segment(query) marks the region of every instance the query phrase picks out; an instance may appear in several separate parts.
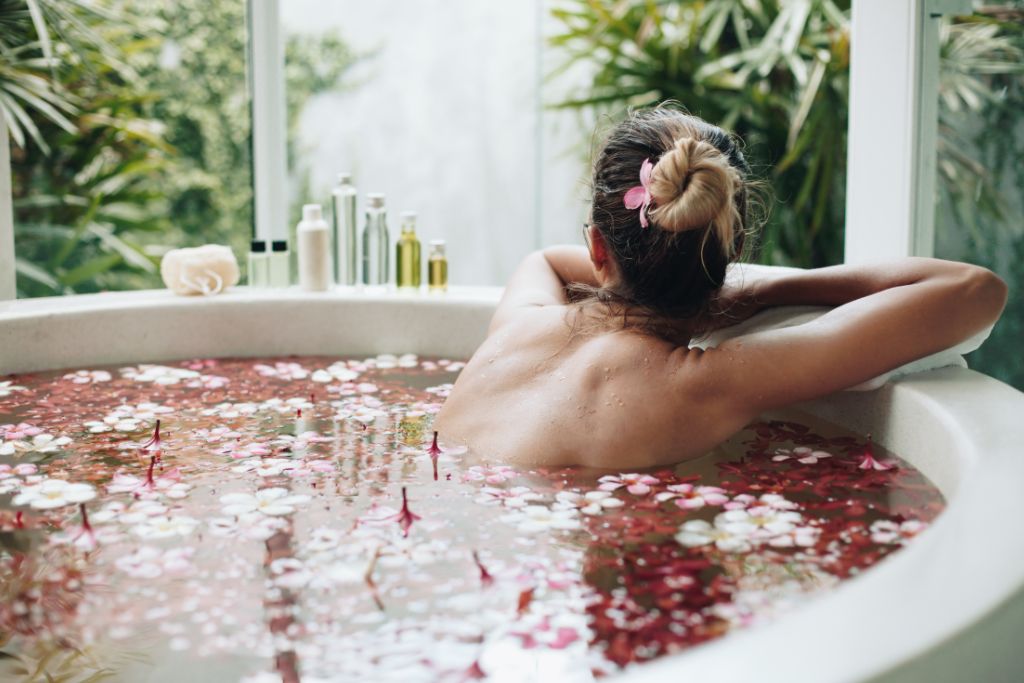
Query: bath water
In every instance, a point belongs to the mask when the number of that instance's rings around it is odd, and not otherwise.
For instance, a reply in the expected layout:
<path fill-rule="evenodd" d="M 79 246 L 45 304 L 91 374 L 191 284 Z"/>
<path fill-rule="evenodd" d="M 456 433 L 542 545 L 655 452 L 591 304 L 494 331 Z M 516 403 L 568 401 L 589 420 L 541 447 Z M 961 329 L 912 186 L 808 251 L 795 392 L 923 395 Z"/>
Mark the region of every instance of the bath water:
<path fill-rule="evenodd" d="M 463 363 L 441 359 L 383 356 L 366 359 L 311 357 L 193 361 L 27 374 L 0 379 L 0 677 L 19 681 L 44 672 L 59 681 L 409 681 L 485 679 L 583 681 L 691 647 L 779 615 L 878 562 L 922 531 L 944 506 L 940 494 L 918 471 L 859 436 L 797 415 L 765 417 L 702 459 L 644 472 L 510 467 L 433 438 L 431 423 Z"/>

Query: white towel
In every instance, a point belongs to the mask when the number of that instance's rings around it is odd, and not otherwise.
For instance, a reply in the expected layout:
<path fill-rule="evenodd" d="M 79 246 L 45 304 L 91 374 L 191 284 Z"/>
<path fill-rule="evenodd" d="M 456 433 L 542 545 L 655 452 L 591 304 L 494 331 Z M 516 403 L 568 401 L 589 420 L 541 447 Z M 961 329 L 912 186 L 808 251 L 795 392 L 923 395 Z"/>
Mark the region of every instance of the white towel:
<path fill-rule="evenodd" d="M 756 332 L 786 328 L 810 322 L 832 309 L 828 307 L 808 306 L 786 306 L 767 309 L 739 324 L 718 330 L 690 345 L 699 348 L 713 348 L 727 340 Z M 951 366 L 968 367 L 963 355 L 977 349 L 987 338 L 992 330 L 991 325 L 966 340 L 950 348 L 908 363 L 882 375 L 847 389 L 847 391 L 864 391 L 877 389 L 890 380 L 903 375 Z"/>

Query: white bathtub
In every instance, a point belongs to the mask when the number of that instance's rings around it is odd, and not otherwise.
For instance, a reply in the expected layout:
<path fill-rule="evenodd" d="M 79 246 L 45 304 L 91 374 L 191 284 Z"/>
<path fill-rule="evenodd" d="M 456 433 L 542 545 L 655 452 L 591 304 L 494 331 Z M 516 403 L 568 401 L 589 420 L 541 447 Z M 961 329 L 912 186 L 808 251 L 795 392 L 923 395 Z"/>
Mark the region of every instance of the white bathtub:
<path fill-rule="evenodd" d="M 1024 681 L 1024 394 L 968 369 L 944 369 L 900 380 L 874 392 L 838 395 L 802 406 L 810 412 L 866 434 L 918 467 L 937 484 L 948 499 L 948 508 L 913 544 L 857 578 L 766 625 L 754 627 L 629 672 L 629 681 L 700 680 L 733 681 Z M 209 299 L 184 299 L 159 291 L 0 302 L 0 374 L 57 368 L 189 358 L 289 354 L 373 354 L 393 351 L 466 358 L 481 340 L 500 289 L 455 289 L 445 295 L 334 292 L 316 295 L 289 290 L 248 291 L 241 289 Z"/>

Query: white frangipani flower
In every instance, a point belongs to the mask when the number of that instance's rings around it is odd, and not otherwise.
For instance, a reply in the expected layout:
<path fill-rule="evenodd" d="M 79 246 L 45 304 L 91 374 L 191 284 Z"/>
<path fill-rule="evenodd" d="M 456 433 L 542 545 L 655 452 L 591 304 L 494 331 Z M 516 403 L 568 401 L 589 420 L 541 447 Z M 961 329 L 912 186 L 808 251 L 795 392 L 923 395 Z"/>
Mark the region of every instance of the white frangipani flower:
<path fill-rule="evenodd" d="M 112 381 L 112 376 L 110 372 L 103 370 L 86 370 L 82 369 L 72 373 L 65 374 L 62 378 L 76 384 L 85 384 L 107 382 Z"/>
<path fill-rule="evenodd" d="M 526 533 L 535 533 L 553 530 L 575 530 L 581 527 L 577 511 L 571 508 L 567 509 L 555 509 L 540 505 L 528 505 L 512 514 L 504 516 L 503 520 L 516 524 L 519 531 Z"/>
<path fill-rule="evenodd" d="M 24 386 L 14 385 L 12 381 L 0 381 L 0 397 L 6 397 L 17 391 L 25 391 L 26 389 Z"/>
<path fill-rule="evenodd" d="M 93 433 L 103 433 L 112 431 L 133 432 L 152 427 L 159 417 L 173 412 L 172 408 L 149 402 L 144 402 L 136 405 L 124 404 L 112 410 L 100 421 L 86 421 L 85 426 Z"/>
<path fill-rule="evenodd" d="M 173 516 L 162 516 L 152 517 L 132 527 L 131 532 L 143 538 L 154 539 L 169 538 L 175 536 L 187 536 L 197 527 L 198 521 L 191 517 L 180 515 Z"/>
<path fill-rule="evenodd" d="M 714 526 L 706 520 L 689 520 L 682 525 L 675 538 L 680 544 L 689 547 L 696 547 L 704 545 L 713 544 L 720 550 L 728 552 L 747 552 L 751 546 L 749 540 L 745 535 L 737 534 L 716 525 Z"/>
<path fill-rule="evenodd" d="M 125 367 L 120 370 L 122 376 L 137 382 L 150 383 L 161 385 L 170 385 L 177 384 L 183 380 L 196 378 L 200 377 L 200 373 L 189 369 L 147 364 L 142 364 L 135 367 Z"/>
<path fill-rule="evenodd" d="M 224 506 L 222 510 L 223 514 L 231 516 L 241 516 L 249 513 L 256 512 L 271 516 L 279 516 L 291 514 L 295 511 L 295 506 L 303 504 L 310 500 L 309 495 L 299 494 L 291 494 L 286 488 L 275 487 L 258 490 L 255 494 L 241 493 L 231 493 L 220 497 L 220 501 Z"/>
<path fill-rule="evenodd" d="M 47 479 L 36 485 L 24 486 L 12 502 L 15 506 L 26 505 L 36 509 L 52 509 L 69 505 L 77 504 L 91 500 L 96 497 L 96 491 L 91 485 L 83 483 L 72 483 L 64 480 L 54 479 Z"/>
<path fill-rule="evenodd" d="M 19 457 L 31 453 L 51 454 L 57 452 L 73 441 L 67 436 L 58 437 L 47 433 L 41 433 L 24 440 L 13 440 L 0 443 L 0 455 L 13 455 Z"/>
<path fill-rule="evenodd" d="M 556 494 L 556 506 L 570 508 L 578 508 L 583 514 L 592 515 L 600 514 L 606 510 L 623 507 L 624 503 L 621 499 L 615 497 L 612 492 L 600 490 L 592 490 L 584 494 L 568 491 L 563 491 Z"/>

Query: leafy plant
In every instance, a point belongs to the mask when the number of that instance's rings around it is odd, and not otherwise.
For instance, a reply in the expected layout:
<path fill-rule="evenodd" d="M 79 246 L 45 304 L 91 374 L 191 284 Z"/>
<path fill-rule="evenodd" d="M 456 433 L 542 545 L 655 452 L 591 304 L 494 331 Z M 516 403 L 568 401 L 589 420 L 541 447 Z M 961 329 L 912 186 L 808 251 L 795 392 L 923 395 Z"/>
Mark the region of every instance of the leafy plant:
<path fill-rule="evenodd" d="M 28 74 L 62 102 L 60 121 L 39 109 L 26 108 L 28 139 L 43 143 L 19 145 L 13 155 L 18 282 L 19 297 L 159 286 L 157 267 L 161 255 L 169 248 L 212 242 L 225 243 L 244 254 L 252 230 L 252 190 L 248 94 L 246 87 L 245 4 L 243 0 L 200 1 L 124 0 L 115 6 L 75 0 L 0 0 L 0 27 L 4 27 L 4 43 L 29 60 L 12 68 L 20 75 Z M 295 117 L 314 92 L 333 87 L 351 59 L 346 46 L 332 36 L 312 39 L 294 36 L 289 43 L 289 110 Z"/>
<path fill-rule="evenodd" d="M 624 106 L 650 106 L 666 100 L 676 100 L 695 114 L 735 131 L 746 141 L 749 158 L 762 175 L 768 175 L 777 201 L 762 238 L 762 258 L 769 263 L 819 265 L 841 261 L 849 49 L 848 1 L 816 0 L 784 3 L 773 0 L 719 0 L 675 2 L 660 0 L 574 0 L 552 10 L 562 29 L 549 40 L 568 55 L 563 70 L 582 62 L 594 69 L 592 79 L 579 91 L 555 106 L 569 108 L 591 108 L 603 112 L 620 113 Z"/>

